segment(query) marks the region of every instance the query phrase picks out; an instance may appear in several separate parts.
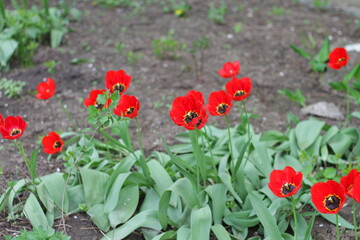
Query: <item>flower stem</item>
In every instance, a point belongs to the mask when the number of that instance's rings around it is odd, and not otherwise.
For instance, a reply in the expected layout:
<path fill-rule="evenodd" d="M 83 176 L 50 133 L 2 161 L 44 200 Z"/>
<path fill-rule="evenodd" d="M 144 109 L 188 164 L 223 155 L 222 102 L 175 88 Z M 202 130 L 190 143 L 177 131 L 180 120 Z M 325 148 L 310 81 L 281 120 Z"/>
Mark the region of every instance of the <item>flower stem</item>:
<path fill-rule="evenodd" d="M 294 230 L 295 234 L 294 239 L 297 240 L 298 240 L 298 224 L 296 212 L 296 199 L 294 198 L 292 198 L 292 208 L 294 221 L 295 225 L 295 229 Z"/>
<path fill-rule="evenodd" d="M 357 228 L 356 213 L 356 202 L 353 198 L 352 210 L 353 218 L 354 231 L 355 235 L 355 240 L 358 240 L 358 233 Z"/>
<path fill-rule="evenodd" d="M 229 146 L 230 151 L 230 155 L 231 161 L 230 159 L 231 167 L 233 169 L 235 165 L 233 161 L 233 154 L 232 143 L 231 136 L 230 127 L 229 120 L 227 115 L 225 115 L 225 117 L 227 128 L 228 135 L 229 139 L 229 143 L 230 147 Z"/>
<path fill-rule="evenodd" d="M 208 145 L 208 151 L 210 152 L 211 160 L 211 164 L 213 168 L 215 175 L 217 181 L 218 179 L 217 180 L 218 173 L 217 175 L 217 170 L 214 160 L 214 156 L 212 151 L 211 142 L 209 139 L 210 138 L 206 138 Z M 203 134 L 202 136 L 201 134 L 202 140 L 202 142 L 205 143 L 204 138 Z M 205 134 L 208 136 L 206 129 L 207 128 L 204 128 Z"/>
<path fill-rule="evenodd" d="M 336 240 L 340 240 L 339 223 L 338 216 L 338 213 L 336 213 Z"/>
<path fill-rule="evenodd" d="M 26 155 L 23 145 L 21 141 L 15 140 L 14 142 L 19 151 L 23 157 L 24 160 L 27 168 L 32 180 L 32 182 L 34 182 L 35 176 L 35 175 L 32 170 L 32 167 L 35 167 L 33 166 L 31 166 L 31 164 L 27 156 Z"/>
<path fill-rule="evenodd" d="M 79 127 L 75 120 L 71 115 L 61 100 L 56 94 L 55 96 L 57 100 L 61 106 L 66 115 L 72 123 L 74 128 L 77 129 L 79 129 Z"/>
<path fill-rule="evenodd" d="M 245 100 L 243 101 L 242 102 L 243 108 L 245 113 L 247 124 L 247 129 L 248 139 L 250 139 L 250 124 L 248 114 L 246 108 Z"/>
<path fill-rule="evenodd" d="M 352 79 L 349 79 L 346 84 L 346 94 L 345 98 L 346 108 L 346 113 L 344 125 L 344 128 L 347 127 L 347 126 L 349 122 L 350 116 L 349 117 L 350 111 L 350 96 L 349 92 L 350 88 L 350 80 Z M 349 72 L 346 66 L 345 67 L 346 77 L 349 73 Z"/>
<path fill-rule="evenodd" d="M 152 181 L 150 175 L 150 171 L 146 163 L 145 158 L 145 151 L 144 151 L 142 138 L 141 129 L 138 120 L 137 116 L 136 118 L 135 116 L 137 131 L 139 141 L 140 149 L 142 153 L 142 157 L 140 157 L 139 162 L 140 165 L 144 172 L 145 177 L 150 181 Z"/>

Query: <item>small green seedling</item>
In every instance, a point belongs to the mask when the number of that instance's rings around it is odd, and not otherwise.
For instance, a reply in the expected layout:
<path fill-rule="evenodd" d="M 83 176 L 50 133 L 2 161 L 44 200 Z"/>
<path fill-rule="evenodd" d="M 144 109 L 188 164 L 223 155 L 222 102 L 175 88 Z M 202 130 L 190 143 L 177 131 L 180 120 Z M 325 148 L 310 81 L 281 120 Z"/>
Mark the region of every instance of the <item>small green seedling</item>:
<path fill-rule="evenodd" d="M 17 81 L 10 79 L 9 79 L 4 78 L 0 79 L 0 91 L 1 89 L 0 96 L 2 92 L 3 91 L 5 95 L 9 98 L 17 97 L 20 96 L 24 86 L 26 85 L 26 82 L 21 81 Z"/>

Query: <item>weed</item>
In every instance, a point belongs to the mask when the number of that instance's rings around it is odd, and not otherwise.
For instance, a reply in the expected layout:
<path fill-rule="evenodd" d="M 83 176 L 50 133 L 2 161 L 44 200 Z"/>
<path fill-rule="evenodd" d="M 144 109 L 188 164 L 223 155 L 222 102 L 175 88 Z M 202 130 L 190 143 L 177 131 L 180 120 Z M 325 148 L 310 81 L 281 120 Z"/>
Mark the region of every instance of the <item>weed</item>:
<path fill-rule="evenodd" d="M 275 6 L 273 7 L 272 7 L 270 12 L 269 13 L 273 15 L 280 16 L 284 15 L 285 13 L 285 8 L 281 7 L 277 7 Z"/>
<path fill-rule="evenodd" d="M 227 6 L 225 2 L 221 2 L 220 6 L 218 7 L 213 6 L 215 5 L 210 5 L 210 7 L 208 13 L 208 18 L 215 23 L 220 24 L 224 24 L 225 22 L 225 15 L 227 12 Z"/>
<path fill-rule="evenodd" d="M 136 63 L 142 59 L 143 55 L 142 53 L 137 53 L 132 51 L 128 51 L 126 55 L 127 59 L 127 62 L 132 65 L 136 64 Z"/>
<path fill-rule="evenodd" d="M 72 238 L 61 232 L 55 232 L 55 230 L 50 228 L 51 229 L 46 230 L 42 228 L 34 228 L 33 231 L 21 230 L 20 235 L 13 237 L 9 236 L 5 236 L 5 240 L 24 240 L 33 239 L 52 240 L 69 240 Z"/>
<path fill-rule="evenodd" d="M 173 13 L 178 17 L 182 17 L 186 15 L 192 8 L 190 5 L 188 5 L 186 1 L 177 2 L 174 0 L 170 0 L 166 1 L 161 1 L 161 3 L 163 7 L 163 12 L 166 13 Z"/>
<path fill-rule="evenodd" d="M 313 4 L 314 8 L 319 9 L 328 8 L 329 6 L 329 0 L 313 0 Z"/>
<path fill-rule="evenodd" d="M 195 41 L 193 41 L 190 48 L 188 48 L 188 51 L 191 53 L 194 64 L 196 74 L 196 78 L 198 82 L 201 82 L 203 79 L 203 71 L 205 59 L 204 57 L 204 53 L 205 49 L 208 49 L 210 45 L 210 39 L 205 37 L 201 37 L 199 40 Z M 199 54 L 200 54 L 200 56 L 196 56 Z"/>
<path fill-rule="evenodd" d="M 0 90 L 5 92 L 3 93 L 9 98 L 20 96 L 21 92 L 22 92 L 23 88 L 26 84 L 26 82 L 21 81 L 17 81 L 10 79 L 9 79 L 4 78 L 0 79 Z"/>
<path fill-rule="evenodd" d="M 237 23 L 233 26 L 233 31 L 237 34 L 241 33 L 244 29 L 243 26 L 243 24 L 239 22 Z"/>
<path fill-rule="evenodd" d="M 61 63 L 61 61 L 50 60 L 51 61 L 44 62 L 43 65 L 44 66 L 47 68 L 47 72 L 51 74 L 53 74 L 55 71 L 56 65 Z"/>
<path fill-rule="evenodd" d="M 298 103 L 301 107 L 305 107 L 306 105 L 306 97 L 302 94 L 301 90 L 297 89 L 294 92 L 290 90 L 286 89 L 281 89 L 283 90 L 278 90 L 278 92 L 279 94 L 284 96 L 288 98 L 292 101 Z"/>
<path fill-rule="evenodd" d="M 125 48 L 125 44 L 120 42 L 116 42 L 114 50 L 115 52 L 120 54 L 124 53 Z"/>
<path fill-rule="evenodd" d="M 152 45 L 153 51 L 156 56 L 161 59 L 177 59 L 178 55 L 177 54 L 179 50 L 186 48 L 186 44 L 181 44 L 176 40 L 174 39 L 174 35 L 175 35 L 174 31 L 169 31 L 168 35 L 159 39 L 156 39 L 152 41 Z"/>

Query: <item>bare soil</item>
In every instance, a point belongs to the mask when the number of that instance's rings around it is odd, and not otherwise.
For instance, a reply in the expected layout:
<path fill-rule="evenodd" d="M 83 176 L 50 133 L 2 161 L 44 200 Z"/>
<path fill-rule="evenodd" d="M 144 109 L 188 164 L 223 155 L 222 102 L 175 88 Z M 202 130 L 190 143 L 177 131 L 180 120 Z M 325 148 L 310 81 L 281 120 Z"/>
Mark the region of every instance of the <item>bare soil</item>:
<path fill-rule="evenodd" d="M 109 70 L 123 69 L 134 78 L 127 93 L 138 97 L 141 103 L 141 109 L 139 120 L 142 127 L 145 148 L 148 153 L 154 150 L 164 150 L 159 136 L 162 135 L 170 145 L 175 143 L 174 135 L 185 130 L 173 124 L 169 116 L 169 105 L 176 96 L 184 95 L 191 89 L 202 91 L 206 97 L 210 92 L 222 89 L 227 81 L 217 76 L 217 71 L 225 62 L 238 60 L 241 64 L 241 76 L 251 77 L 253 84 L 253 90 L 246 103 L 249 111 L 260 116 L 251 121 L 257 132 L 273 129 L 284 130 L 287 124 L 287 113 L 292 113 L 303 119 L 307 117 L 299 114 L 301 108 L 276 92 L 280 89 L 286 88 L 292 90 L 299 88 L 307 98 L 307 104 L 323 101 L 334 102 L 345 114 L 345 105 L 343 96 L 332 92 L 321 84 L 318 75 L 311 72 L 307 60 L 301 58 L 289 48 L 289 43 L 304 47 L 302 37 L 311 32 L 319 47 L 326 36 L 331 34 L 333 47 L 339 47 L 339 43 L 359 41 L 360 29 L 355 25 L 356 17 L 337 10 L 317 10 L 291 1 L 273 0 L 234 1 L 226 0 L 228 11 L 225 24 L 216 24 L 207 18 L 209 5 L 218 1 L 203 1 L 189 0 L 192 9 L 186 17 L 178 18 L 172 14 L 164 14 L 159 1 L 148 6 L 141 13 L 133 14 L 131 9 L 107 9 L 92 5 L 90 1 L 78 1 L 76 7 L 82 11 L 83 19 L 79 22 L 70 23 L 73 31 L 66 35 L 60 48 L 52 49 L 44 44 L 36 51 L 33 67 L 22 69 L 15 62 L 9 72 L 1 72 L 1 77 L 28 82 L 22 97 L 11 99 L 2 94 L 0 98 L 0 111 L 4 116 L 13 115 L 20 115 L 27 121 L 28 126 L 22 140 L 28 152 L 37 147 L 42 137 L 50 131 L 64 132 L 74 129 L 55 98 L 43 102 L 33 97 L 37 84 L 45 77 L 52 77 L 57 83 L 57 95 L 67 107 L 70 113 L 81 127 L 87 127 L 86 118 L 87 112 L 83 102 L 93 88 L 104 89 L 105 73 Z M 196 80 L 193 58 L 190 53 L 181 50 L 175 60 L 157 58 L 152 50 L 152 40 L 166 36 L 170 30 L 174 30 L 177 41 L 188 45 L 202 37 L 208 37 L 211 41 L 211 47 L 205 51 L 203 81 Z M 14 145 L 9 141 L 0 140 L 0 163 L 3 168 L 2 187 L 6 187 L 6 181 L 23 178 L 26 174 L 23 162 Z M 83 213 L 68 218 L 68 234 L 75 239 L 99 239 L 102 235 Z M 313 232 L 313 239 L 335 239 L 335 228 L 320 218 L 316 220 Z M 64 169 L 62 160 L 48 159 L 42 152 L 38 161 L 38 170 L 41 175 Z M 0 229 L 1 234 L 11 234 L 25 226 L 29 228 L 29 224 L 24 220 L 8 223 L 2 214 Z M 131 51 L 144 55 L 135 65 L 129 64 L 126 58 L 114 50 L 117 42 L 124 43 L 126 51 Z M 52 60 L 62 63 L 57 65 L 54 74 L 49 74 L 43 63 Z M 95 59 L 93 63 L 71 64 L 70 61 L 75 58 Z M 240 21 L 243 26 L 243 32 L 234 33 L 233 26 Z M 224 128 L 224 123 L 210 116 L 210 123 Z M 234 110 L 230 117 L 234 125 L 238 120 L 238 111 Z M 275 14 L 272 7 L 281 7 L 285 9 L 284 14 Z M 350 219 L 350 209 L 344 209 L 341 214 Z M 345 232 L 342 239 L 354 239 L 350 232 Z M 139 233 L 134 233 L 128 239 L 142 239 Z M 325 120 L 333 124 L 339 124 L 335 121 Z M 359 127 L 359 121 L 351 123 Z"/>

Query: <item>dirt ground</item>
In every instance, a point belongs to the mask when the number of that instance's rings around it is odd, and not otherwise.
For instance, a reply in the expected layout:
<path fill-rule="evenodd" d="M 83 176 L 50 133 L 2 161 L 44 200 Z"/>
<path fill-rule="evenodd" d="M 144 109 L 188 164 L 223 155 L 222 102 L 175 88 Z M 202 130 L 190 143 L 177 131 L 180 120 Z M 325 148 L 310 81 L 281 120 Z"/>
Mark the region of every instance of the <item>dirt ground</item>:
<path fill-rule="evenodd" d="M 251 121 L 257 132 L 273 129 L 285 130 L 287 122 L 287 113 L 292 113 L 303 119 L 307 117 L 299 114 L 301 108 L 276 92 L 280 89 L 285 88 L 292 90 L 299 88 L 307 98 L 307 104 L 323 101 L 335 103 L 345 114 L 345 104 L 343 96 L 334 93 L 320 83 L 319 76 L 311 72 L 307 60 L 301 58 L 289 48 L 289 43 L 304 47 L 302 37 L 310 33 L 316 41 L 318 48 L 327 35 L 332 35 L 332 47 L 341 47 L 343 43 L 354 43 L 360 39 L 360 29 L 356 24 L 359 20 L 353 16 L 334 9 L 320 10 L 291 1 L 273 0 L 234 1 L 226 0 L 228 11 L 225 24 L 215 24 L 207 18 L 209 5 L 218 1 L 207 1 L 189 0 L 192 9 L 186 17 L 178 18 L 172 14 L 164 14 L 159 1 L 147 6 L 145 11 L 132 16 L 131 9 L 108 9 L 95 6 L 89 1 L 77 1 L 76 7 L 81 10 L 83 17 L 81 22 L 71 22 L 72 31 L 63 38 L 62 46 L 56 50 L 44 45 L 36 51 L 33 67 L 24 69 L 13 63 L 9 72 L 1 72 L 0 77 L 4 77 L 27 82 L 24 93 L 19 99 L 9 99 L 3 94 L 0 98 L 0 111 L 4 116 L 13 115 L 21 115 L 29 124 L 22 139 L 28 153 L 35 148 L 42 137 L 50 131 L 65 132 L 73 129 L 56 99 L 41 101 L 34 97 L 34 91 L 38 83 L 45 77 L 52 77 L 57 83 L 57 96 L 62 100 L 81 127 L 88 127 L 85 120 L 87 113 L 83 100 L 93 88 L 104 89 L 105 73 L 109 70 L 123 69 L 134 78 L 127 93 L 138 97 L 142 106 L 139 119 L 142 130 L 146 152 L 163 149 L 160 139 L 161 134 L 169 144 L 174 143 L 174 135 L 185 130 L 173 124 L 169 116 L 169 105 L 174 97 L 184 95 L 191 89 L 202 91 L 207 98 L 210 92 L 222 89 L 227 80 L 220 78 L 216 72 L 225 62 L 238 60 L 241 64 L 240 76 L 251 77 L 253 84 L 253 89 L 246 106 L 250 112 L 260 115 Z M 203 81 L 196 81 L 193 58 L 189 52 L 179 51 L 177 60 L 158 59 L 152 51 L 152 41 L 167 35 L 170 30 L 174 31 L 176 40 L 187 45 L 203 36 L 210 39 L 210 48 L 205 51 Z M 1 140 L 0 163 L 4 172 L 1 185 L 5 185 L 6 180 L 24 178 L 24 166 L 23 161 L 14 146 L 8 141 Z M 68 233 L 75 239 L 97 239 L 103 235 L 95 228 L 84 214 L 78 214 L 77 219 L 70 215 Z M 313 231 L 313 239 L 335 239 L 335 228 L 318 218 Z M 42 153 L 38 162 L 39 175 L 44 175 L 64 168 L 61 160 L 47 160 L 47 156 Z M 127 58 L 116 52 L 115 47 L 117 42 L 125 44 L 125 51 L 131 51 L 142 54 L 142 58 L 134 65 L 128 63 Z M 29 224 L 9 223 L 3 215 L 0 221 L 0 233 L 10 234 Z M 56 65 L 55 74 L 49 74 L 42 63 L 52 60 L 62 63 Z M 93 63 L 71 64 L 73 58 L 84 59 L 93 59 Z M 243 31 L 236 34 L 233 29 L 236 23 L 242 23 Z M 210 116 L 210 123 L 224 127 L 224 123 Z M 236 109 L 230 116 L 234 124 L 239 120 Z M 355 239 L 350 233 L 345 233 L 342 239 Z M 128 239 L 143 239 L 136 232 Z M 284 8 L 284 12 L 280 14 L 274 11 L 274 7 Z M 342 210 L 343 214 L 350 218 L 350 210 Z M 351 123 L 359 127 L 359 121 Z M 334 125 L 338 122 L 327 120 Z"/>

